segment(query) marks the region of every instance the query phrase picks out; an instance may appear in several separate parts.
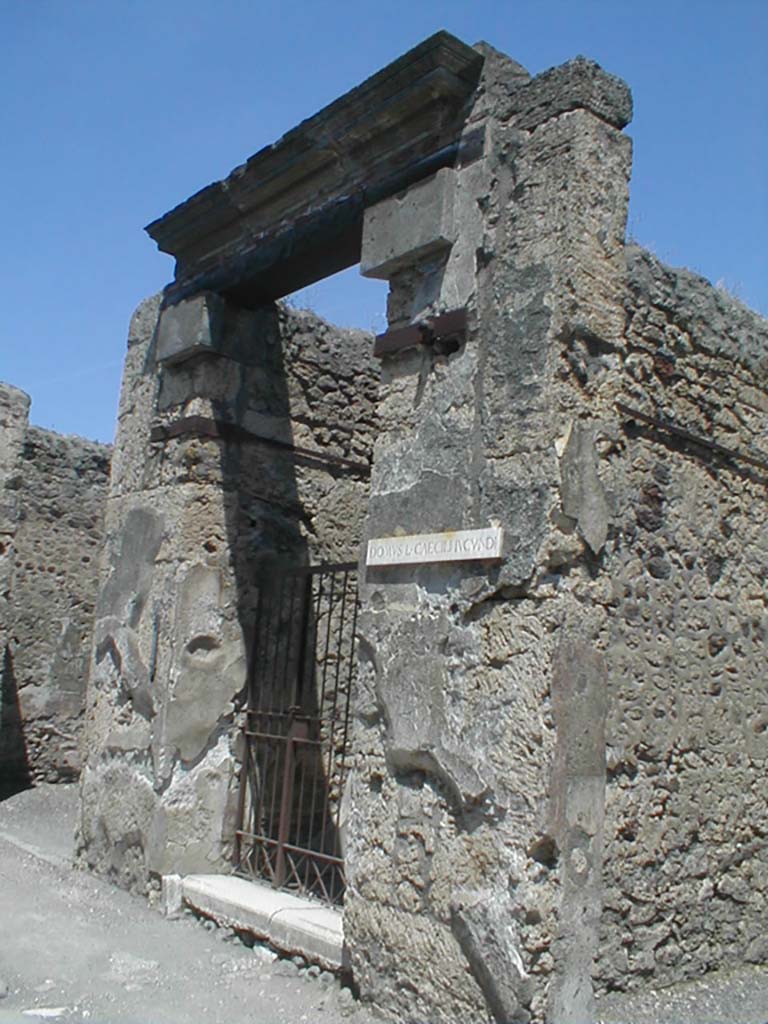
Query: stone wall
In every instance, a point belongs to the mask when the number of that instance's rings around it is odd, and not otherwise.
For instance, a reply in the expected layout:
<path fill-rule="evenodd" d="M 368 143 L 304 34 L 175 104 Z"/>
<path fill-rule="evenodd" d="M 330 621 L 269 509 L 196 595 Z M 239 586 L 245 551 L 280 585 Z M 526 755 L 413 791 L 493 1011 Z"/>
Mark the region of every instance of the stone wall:
<path fill-rule="evenodd" d="M 359 826 L 350 845 L 350 887 L 344 919 L 355 971 L 364 995 L 397 1018 L 475 1019 L 480 1006 L 495 1020 L 585 1021 L 594 1015 L 593 980 L 598 992 L 651 981 L 662 984 L 768 953 L 761 931 L 767 875 L 761 818 L 765 722 L 766 394 L 768 324 L 694 275 L 670 270 L 623 241 L 630 145 L 618 130 L 630 105 L 619 84 L 580 60 L 525 83 L 518 69 L 490 53 L 468 126 L 485 125 L 485 159 L 453 172 L 455 235 L 447 243 L 442 181 L 395 200 L 440 222 L 434 249 L 425 256 L 425 231 L 408 230 L 400 257 L 386 226 L 399 223 L 400 207 L 380 204 L 366 224 L 368 272 L 382 265 L 390 281 L 389 322 L 394 329 L 466 304 L 470 325 L 464 340 L 385 357 L 367 537 L 503 524 L 508 542 L 501 565 L 369 569 L 362 591 L 358 757 L 353 800 Z"/>
<path fill-rule="evenodd" d="M 0 761 L 4 775 L 14 786 L 36 781 L 71 781 L 80 771 L 80 747 L 94 602 L 96 592 L 110 454 L 109 446 L 65 436 L 28 425 L 29 398 L 17 390 L 3 385 L 0 395 L 3 415 L 0 424 L 0 443 L 3 455 L 0 476 L 3 489 L 2 560 L 4 567 L 1 647 L 3 651 L 3 719 L 0 734 Z"/>
<path fill-rule="evenodd" d="M 768 476 L 768 323 L 697 276 L 665 267 L 647 253 L 630 247 L 625 345 L 613 369 L 605 352 L 587 373 L 586 387 L 597 414 L 619 428 L 612 440 L 605 438 L 606 486 L 612 491 L 614 543 L 605 564 L 605 600 L 609 611 L 607 760 L 605 900 L 598 977 L 603 986 L 617 988 L 666 983 L 716 968 L 768 958 L 764 921 L 768 888 L 764 779 L 768 749 L 768 660 L 766 607 L 768 571 L 768 516 L 765 499 Z M 625 413 L 618 420 L 607 404 L 616 396 L 627 406 L 689 432 L 700 444 Z M 731 458 L 713 444 L 738 453 Z"/>
<path fill-rule="evenodd" d="M 577 61 L 531 81 L 519 66 L 487 48 L 483 78 L 467 120 L 467 131 L 483 130 L 484 156 L 452 171 L 454 235 L 428 254 L 423 236 L 396 259 L 391 242 L 376 244 L 407 201 L 431 215 L 437 206 L 426 185 L 373 210 L 364 235 L 363 264 L 375 274 L 378 248 L 390 283 L 389 320 L 391 330 L 464 306 L 468 316 L 466 336 L 406 350 L 384 358 L 380 418 L 366 531 L 367 537 L 502 525 L 506 534 L 504 557 L 499 564 L 440 564 L 368 570 L 361 592 L 361 675 L 356 725 L 357 765 L 352 798 L 356 827 L 349 849 L 350 886 L 345 909 L 345 932 L 361 992 L 397 1019 L 441 1021 L 544 1019 L 586 1021 L 592 1012 L 589 976 L 600 920 L 605 697 L 604 669 L 590 642 L 595 625 L 587 594 L 562 585 L 571 555 L 585 565 L 594 559 L 573 518 L 563 515 L 557 444 L 565 429 L 555 386 L 563 338 L 599 335 L 619 339 L 623 331 L 624 239 L 630 147 L 621 130 L 631 111 L 627 87 L 587 62 Z M 597 552 L 605 542 L 606 513 L 600 504 L 573 495 L 571 506 Z"/>
<path fill-rule="evenodd" d="M 167 295 L 190 294 L 198 280 L 182 260 L 183 288 L 143 303 L 132 320 L 107 516 L 104 567 L 94 635 L 79 846 L 83 861 L 127 886 L 145 890 L 159 873 L 229 870 L 239 766 L 238 736 L 254 606 L 277 555 L 298 562 L 355 558 L 364 539 L 442 530 L 503 526 L 504 556 L 496 562 L 361 568 L 360 671 L 354 702 L 353 772 L 346 796 L 346 941 L 360 994 L 393 1019 L 586 1022 L 595 1015 L 594 992 L 681 979 L 721 964 L 768 956 L 760 930 L 768 877 L 761 819 L 767 714 L 765 689 L 767 324 L 692 274 L 670 270 L 624 241 L 632 144 L 622 132 L 632 113 L 628 88 L 581 58 L 536 77 L 482 44 L 483 74 L 465 110 L 455 161 L 366 210 L 361 269 L 389 281 L 388 322 L 378 393 L 369 337 L 275 305 L 245 310 L 205 290 L 173 306 Z M 260 275 L 244 251 L 231 269 L 241 296 Z M 464 312 L 467 326 L 435 335 L 441 316 Z M 366 463 L 373 451 L 372 479 L 327 456 Z M 196 203 L 182 239 L 195 252 Z"/>
<path fill-rule="evenodd" d="M 144 890 L 161 873 L 230 871 L 239 764 L 237 743 L 249 645 L 260 580 L 274 572 L 275 556 L 299 565 L 356 558 L 368 489 L 367 462 L 373 440 L 376 373 L 370 357 L 371 339 L 365 332 L 337 330 L 310 313 L 272 305 L 253 311 L 238 309 L 209 294 L 166 309 L 160 318 L 160 298 L 150 299 L 137 309 L 130 331 L 107 516 L 105 565 L 97 611 L 90 685 L 87 765 L 82 784 L 82 817 L 79 842 L 83 861 L 125 886 Z M 334 455 L 363 466 L 364 472 L 334 460 Z"/>

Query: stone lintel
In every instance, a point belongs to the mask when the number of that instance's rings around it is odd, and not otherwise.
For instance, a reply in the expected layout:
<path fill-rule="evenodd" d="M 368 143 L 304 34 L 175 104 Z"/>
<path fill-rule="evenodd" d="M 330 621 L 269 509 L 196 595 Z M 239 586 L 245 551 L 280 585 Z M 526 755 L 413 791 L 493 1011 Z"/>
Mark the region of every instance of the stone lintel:
<path fill-rule="evenodd" d="M 475 89 L 483 62 L 483 55 L 446 32 L 439 32 L 253 157 L 223 181 L 212 184 L 146 228 L 161 250 L 176 257 L 176 283 L 167 295 L 174 302 L 190 286 L 232 292 L 243 303 L 267 301 L 358 261 L 363 209 L 369 204 L 403 187 L 453 161 L 463 127 L 466 102 Z M 283 239 L 304 218 L 304 239 Z M 308 250 L 312 269 L 303 266 L 300 250 Z M 270 279 L 270 270 L 281 262 L 281 272 Z M 441 151 L 446 159 L 429 165 Z"/>
<path fill-rule="evenodd" d="M 432 177 L 413 186 L 403 193 L 386 199 L 365 211 L 360 266 L 361 275 L 373 278 L 388 279 L 397 271 L 450 248 L 456 237 L 454 213 L 454 200 L 456 185 L 456 171 L 444 167 Z"/>
<path fill-rule="evenodd" d="M 624 128 L 632 119 L 632 98 L 630 89 L 623 80 L 605 71 L 595 62 L 582 57 L 573 60 L 544 72 L 512 92 L 509 110 L 517 127 L 530 130 L 553 117 L 571 110 L 585 109 L 618 129 Z"/>

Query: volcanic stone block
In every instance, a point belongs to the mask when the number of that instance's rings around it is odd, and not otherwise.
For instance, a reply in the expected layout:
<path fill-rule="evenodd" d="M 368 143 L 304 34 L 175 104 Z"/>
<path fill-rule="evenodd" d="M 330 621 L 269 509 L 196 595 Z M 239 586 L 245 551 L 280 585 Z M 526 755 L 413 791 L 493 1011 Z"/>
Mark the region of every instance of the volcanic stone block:
<path fill-rule="evenodd" d="M 360 269 L 363 276 L 386 279 L 402 268 L 414 264 L 430 254 L 449 249 L 457 237 L 454 219 L 454 199 L 456 184 L 456 172 L 445 167 L 431 178 L 410 188 L 406 192 L 383 201 L 368 209 L 365 214 Z"/>
<path fill-rule="evenodd" d="M 225 304 L 221 298 L 213 293 L 205 292 L 164 309 L 159 320 L 157 338 L 157 362 L 169 364 L 180 362 L 200 354 L 221 353 L 224 340 L 224 326 Z"/>

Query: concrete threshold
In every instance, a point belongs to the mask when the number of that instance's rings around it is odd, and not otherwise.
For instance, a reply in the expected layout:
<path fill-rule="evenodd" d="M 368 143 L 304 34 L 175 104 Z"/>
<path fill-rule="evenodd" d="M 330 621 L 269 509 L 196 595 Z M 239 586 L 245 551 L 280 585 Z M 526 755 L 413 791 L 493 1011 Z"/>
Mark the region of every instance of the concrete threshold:
<path fill-rule="evenodd" d="M 181 902 L 224 925 L 250 933 L 284 953 L 297 954 L 330 970 L 337 971 L 346 966 L 341 912 L 314 901 L 272 888 L 268 884 L 225 875 L 190 875 L 179 879 Z"/>

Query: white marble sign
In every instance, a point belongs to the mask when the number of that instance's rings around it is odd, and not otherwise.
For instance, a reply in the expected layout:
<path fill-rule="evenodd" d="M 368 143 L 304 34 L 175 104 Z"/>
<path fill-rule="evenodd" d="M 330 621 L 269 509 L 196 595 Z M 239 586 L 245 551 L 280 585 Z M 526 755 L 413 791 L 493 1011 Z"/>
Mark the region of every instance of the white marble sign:
<path fill-rule="evenodd" d="M 501 527 L 490 527 L 485 529 L 450 531 L 436 533 L 371 539 L 368 543 L 366 561 L 367 566 L 381 566 L 469 560 L 491 560 L 502 558 L 503 531 Z"/>

